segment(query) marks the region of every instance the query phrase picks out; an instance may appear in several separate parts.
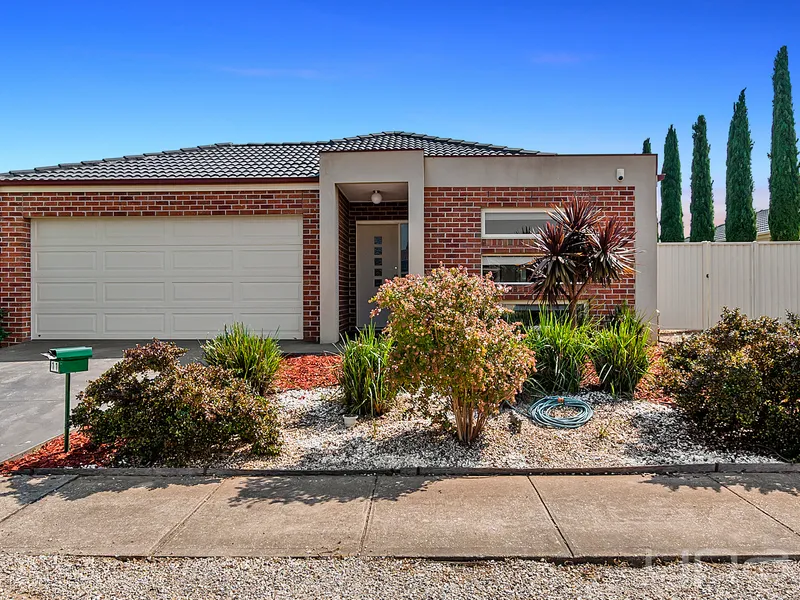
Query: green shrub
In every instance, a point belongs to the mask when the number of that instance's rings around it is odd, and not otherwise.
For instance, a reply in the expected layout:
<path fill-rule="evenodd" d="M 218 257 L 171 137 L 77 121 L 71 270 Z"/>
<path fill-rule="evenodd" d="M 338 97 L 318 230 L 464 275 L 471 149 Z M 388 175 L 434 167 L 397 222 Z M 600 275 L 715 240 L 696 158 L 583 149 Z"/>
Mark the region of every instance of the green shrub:
<path fill-rule="evenodd" d="M 459 439 L 466 443 L 472 442 L 481 432 L 488 417 L 498 412 L 501 403 L 514 397 L 534 367 L 534 354 L 525 345 L 517 324 L 511 324 L 504 319 L 509 310 L 500 303 L 504 289 L 495 285 L 491 278 L 469 275 L 464 268 L 455 269 L 437 268 L 429 276 L 411 275 L 391 280 L 380 288 L 375 299 L 380 310 L 390 310 L 387 329 L 394 342 L 390 355 L 390 372 L 395 386 L 416 392 L 411 397 L 412 405 L 444 426 L 454 426 Z"/>
<path fill-rule="evenodd" d="M 626 307 L 615 314 L 608 326 L 596 332 L 590 353 L 600 384 L 601 389 L 615 395 L 632 397 L 639 382 L 649 370 L 648 344 L 649 330 L 641 317 L 632 309 Z"/>
<path fill-rule="evenodd" d="M 179 465 L 251 443 L 255 454 L 275 453 L 280 445 L 276 411 L 268 400 L 253 393 L 250 387 L 232 372 L 218 367 L 206 367 L 196 362 L 182 367 L 178 360 L 186 351 L 173 344 L 155 340 L 149 344 L 126 350 L 123 359 L 89 384 L 79 396 L 80 402 L 72 414 L 73 424 L 83 428 L 94 444 L 114 444 L 118 449 L 117 458 L 133 464 L 152 464 Z"/>
<path fill-rule="evenodd" d="M 394 395 L 387 372 L 392 345 L 391 338 L 387 335 L 378 335 L 372 325 L 356 333 L 356 337 L 344 339 L 341 349 L 342 362 L 337 372 L 337 376 L 341 391 L 342 402 L 348 414 L 369 415 L 374 416 L 383 414 L 387 410 Z"/>
<path fill-rule="evenodd" d="M 223 332 L 202 346 L 204 360 L 207 364 L 228 369 L 247 382 L 258 395 L 265 395 L 272 391 L 275 376 L 281 364 L 282 354 L 276 339 L 253 333 L 242 323 L 234 323 L 228 330 L 227 325 Z"/>
<path fill-rule="evenodd" d="M 4 340 L 9 334 L 7 330 L 3 327 L 3 322 L 6 315 L 6 314 L 4 310 L 0 309 L 0 341 Z"/>
<path fill-rule="evenodd" d="M 536 372 L 527 380 L 526 387 L 532 394 L 545 395 L 561 393 L 571 394 L 577 393 L 580 387 L 584 367 L 592 345 L 590 333 L 594 327 L 588 322 L 575 326 L 567 313 L 557 313 L 542 307 L 538 327 L 531 326 L 526 328 L 525 343 L 536 355 Z"/>
<path fill-rule="evenodd" d="M 800 327 L 797 317 L 791 314 L 786 324 L 771 318 L 749 319 L 738 310 L 732 311 L 725 309 L 718 324 L 675 345 L 663 352 L 666 366 L 665 389 L 707 436 L 720 445 L 735 450 L 771 450 L 792 459 L 800 459 Z"/>

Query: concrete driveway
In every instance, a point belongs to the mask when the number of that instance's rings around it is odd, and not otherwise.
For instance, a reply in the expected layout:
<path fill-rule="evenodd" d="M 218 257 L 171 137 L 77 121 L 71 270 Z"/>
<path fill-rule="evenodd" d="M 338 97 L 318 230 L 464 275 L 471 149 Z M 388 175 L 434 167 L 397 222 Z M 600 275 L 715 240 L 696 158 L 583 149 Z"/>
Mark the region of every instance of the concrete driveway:
<path fill-rule="evenodd" d="M 88 341 L 49 340 L 28 342 L 0 349 L 0 462 L 50 438 L 63 432 L 65 376 L 49 373 L 49 363 L 41 354 L 54 347 L 82 346 L 87 345 L 94 349 L 88 372 L 73 374 L 71 378 L 72 407 L 75 406 L 75 395 L 84 389 L 88 381 L 97 377 L 121 358 L 123 350 L 148 341 L 122 340 Z M 184 359 L 195 360 L 200 357 L 200 343 L 194 340 L 176 342 L 189 350 Z"/>

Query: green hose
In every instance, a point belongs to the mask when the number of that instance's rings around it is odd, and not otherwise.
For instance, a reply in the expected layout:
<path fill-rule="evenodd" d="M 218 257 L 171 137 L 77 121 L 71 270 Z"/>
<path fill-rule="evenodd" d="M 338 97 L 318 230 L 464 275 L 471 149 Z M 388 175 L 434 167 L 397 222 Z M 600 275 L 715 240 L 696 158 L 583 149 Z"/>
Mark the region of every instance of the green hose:
<path fill-rule="evenodd" d="M 542 426 L 563 429 L 574 429 L 582 426 L 592 418 L 593 410 L 589 404 L 579 398 L 564 396 L 548 396 L 534 403 L 528 410 L 528 416 L 536 423 Z M 550 413 L 555 409 L 565 407 L 575 409 L 579 412 L 575 415 L 567 417 L 555 417 Z"/>

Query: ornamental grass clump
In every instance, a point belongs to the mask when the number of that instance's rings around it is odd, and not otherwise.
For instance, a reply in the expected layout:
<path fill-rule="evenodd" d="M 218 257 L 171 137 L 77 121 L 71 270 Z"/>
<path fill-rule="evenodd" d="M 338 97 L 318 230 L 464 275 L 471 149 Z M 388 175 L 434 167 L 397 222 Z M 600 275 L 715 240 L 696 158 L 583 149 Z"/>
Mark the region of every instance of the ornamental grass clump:
<path fill-rule="evenodd" d="M 525 343 L 536 355 L 536 371 L 527 381 L 526 390 L 533 394 L 543 396 L 562 393 L 573 394 L 579 391 L 584 367 L 592 345 L 591 333 L 593 328 L 592 323 L 587 320 L 576 326 L 565 312 L 561 314 L 542 306 L 539 319 L 539 325 L 526 327 Z"/>
<path fill-rule="evenodd" d="M 226 325 L 223 332 L 202 345 L 203 359 L 208 365 L 221 367 L 230 370 L 250 385 L 256 394 L 265 395 L 272 391 L 274 380 L 282 360 L 282 353 L 276 339 L 251 332 L 243 323 L 234 323 L 229 329 Z"/>
<path fill-rule="evenodd" d="M 426 276 L 411 275 L 389 281 L 380 288 L 375 300 L 380 310 L 390 310 L 387 331 L 394 341 L 390 354 L 390 372 L 394 384 L 413 393 L 411 403 L 436 422 L 454 429 L 461 442 L 470 443 L 479 436 L 488 418 L 497 413 L 503 400 L 512 400 L 534 368 L 534 353 L 526 345 L 518 324 L 506 321 L 505 317 L 509 310 L 500 303 L 504 290 L 487 277 L 471 275 L 463 268 L 441 268 Z"/>
<path fill-rule="evenodd" d="M 340 348 L 342 361 L 337 371 L 337 376 L 342 402 L 348 414 L 353 415 L 378 416 L 386 412 L 390 406 L 394 393 L 387 373 L 392 345 L 391 338 L 387 335 L 379 335 L 371 325 L 359 331 L 354 337 L 345 338 Z"/>
<path fill-rule="evenodd" d="M 187 351 L 173 344 L 155 340 L 149 344 L 126 350 L 123 359 L 88 384 L 72 414 L 72 422 L 83 429 L 94 445 L 108 444 L 117 449 L 116 459 L 135 466 L 157 464 L 169 466 L 182 466 L 189 462 L 250 445 L 253 454 L 264 455 L 276 453 L 279 447 L 277 412 L 270 401 L 253 393 L 251 387 L 229 370 L 195 363 L 180 365 L 179 358 Z"/>
<path fill-rule="evenodd" d="M 649 370 L 648 342 L 649 330 L 641 317 L 631 308 L 624 307 L 614 315 L 608 326 L 597 331 L 594 336 L 590 353 L 600 384 L 601 389 L 616 396 L 632 398 L 636 387 Z"/>

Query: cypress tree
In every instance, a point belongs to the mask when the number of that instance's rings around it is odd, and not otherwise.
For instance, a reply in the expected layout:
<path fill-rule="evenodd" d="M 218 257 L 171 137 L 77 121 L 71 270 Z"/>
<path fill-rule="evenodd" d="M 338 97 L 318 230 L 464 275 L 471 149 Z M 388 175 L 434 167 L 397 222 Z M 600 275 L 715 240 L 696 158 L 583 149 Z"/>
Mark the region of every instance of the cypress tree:
<path fill-rule="evenodd" d="M 773 84 L 773 114 L 771 148 L 770 154 L 771 166 L 769 183 L 770 197 L 769 227 L 772 240 L 779 241 L 797 241 L 800 237 L 800 181 L 798 181 L 798 162 L 797 141 L 792 101 L 787 47 L 783 46 L 779 51 L 774 63 Z"/>
<path fill-rule="evenodd" d="M 714 241 L 713 193 L 710 166 L 710 147 L 707 136 L 707 124 L 704 116 L 700 115 L 693 127 L 693 155 L 691 169 L 691 197 L 690 210 L 691 214 L 690 237 L 690 242 Z"/>
<path fill-rule="evenodd" d="M 725 226 L 726 242 L 751 242 L 757 239 L 756 215 L 753 205 L 753 196 L 754 184 L 752 172 L 752 143 L 745 99 L 745 90 L 742 90 L 738 100 L 734 105 L 734 110 L 729 130 L 726 164 L 726 219 Z"/>
<path fill-rule="evenodd" d="M 662 170 L 664 177 L 661 183 L 661 216 L 660 225 L 661 229 L 660 242 L 684 242 L 684 235 L 683 216 L 681 200 L 681 173 L 677 134 L 674 128 L 671 124 L 665 140 L 664 153 L 664 159 Z"/>
<path fill-rule="evenodd" d="M 651 144 L 650 142 L 650 138 L 648 138 L 644 140 L 643 145 L 642 154 L 652 154 Z"/>

